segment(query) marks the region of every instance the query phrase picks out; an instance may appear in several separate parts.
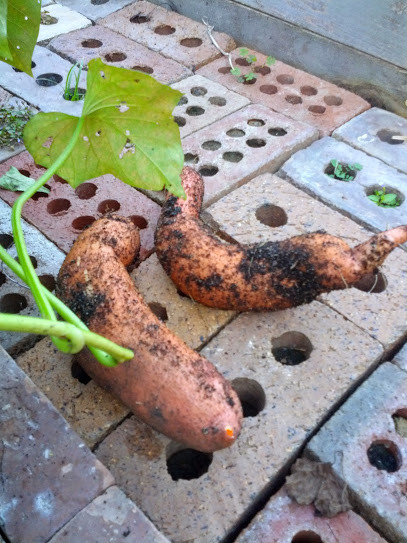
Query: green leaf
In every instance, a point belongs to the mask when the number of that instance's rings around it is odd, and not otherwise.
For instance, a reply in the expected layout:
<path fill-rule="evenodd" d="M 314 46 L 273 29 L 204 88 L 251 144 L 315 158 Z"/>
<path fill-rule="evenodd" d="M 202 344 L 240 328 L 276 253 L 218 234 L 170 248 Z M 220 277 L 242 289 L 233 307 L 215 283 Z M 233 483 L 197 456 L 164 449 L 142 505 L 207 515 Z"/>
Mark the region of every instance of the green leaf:
<path fill-rule="evenodd" d="M 0 60 L 5 62 L 26 73 L 32 77 L 31 63 L 33 51 L 38 37 L 41 13 L 41 3 L 36 0 L 0 0 Z"/>
<path fill-rule="evenodd" d="M 234 68 L 230 70 L 230 73 L 235 76 L 240 76 L 241 72 L 240 68 L 236 67 L 234 67 Z"/>
<path fill-rule="evenodd" d="M 14 191 L 20 191 L 22 192 L 29 188 L 35 181 L 34 179 L 27 177 L 22 174 L 12 165 L 9 170 L 0 178 L 0 187 L 7 190 Z M 46 187 L 42 187 L 36 192 L 43 192 L 48 194 L 50 191 Z"/>
<path fill-rule="evenodd" d="M 249 50 L 246 48 L 240 48 L 239 51 L 239 55 L 241 56 L 245 56 L 249 54 Z"/>
<path fill-rule="evenodd" d="M 368 198 L 372 201 L 376 203 L 376 204 L 379 203 L 380 199 L 380 197 L 378 195 L 374 194 L 373 195 L 369 195 Z"/>
<path fill-rule="evenodd" d="M 247 62 L 250 64 L 252 64 L 256 62 L 257 61 L 257 57 L 254 55 L 248 55 L 246 58 Z"/>
<path fill-rule="evenodd" d="M 397 205 L 397 195 L 393 193 L 389 193 L 383 195 L 381 200 L 383 204 L 390 205 L 394 206 Z"/>
<path fill-rule="evenodd" d="M 361 164 L 357 163 L 356 163 L 352 165 L 350 165 L 351 170 L 352 169 L 357 170 L 359 171 L 363 169 L 363 166 Z"/>
<path fill-rule="evenodd" d="M 267 66 L 269 66 L 273 65 L 276 61 L 275 57 L 269 56 L 267 56 L 266 63 Z"/>
<path fill-rule="evenodd" d="M 251 80 L 256 79 L 256 76 L 254 72 L 249 72 L 251 73 L 246 74 L 244 77 L 246 81 L 250 81 Z"/>
<path fill-rule="evenodd" d="M 85 180 L 110 173 L 132 186 L 159 191 L 165 186 L 177 196 L 185 196 L 179 179 L 184 160 L 178 125 L 174 121 L 172 112 L 182 96 L 180 92 L 158 82 L 148 74 L 107 65 L 99 59 L 89 61 L 86 92 L 83 109 L 84 124 L 75 147 L 64 164 L 58 170 L 58 174 L 75 187 Z M 78 118 L 64 113 L 38 113 L 27 124 L 24 131 L 24 143 L 37 164 L 48 167 L 57 159 L 66 146 L 78 122 Z"/>
<path fill-rule="evenodd" d="M 332 166 L 336 167 L 338 165 L 338 161 L 336 159 L 332 159 L 330 162 Z"/>

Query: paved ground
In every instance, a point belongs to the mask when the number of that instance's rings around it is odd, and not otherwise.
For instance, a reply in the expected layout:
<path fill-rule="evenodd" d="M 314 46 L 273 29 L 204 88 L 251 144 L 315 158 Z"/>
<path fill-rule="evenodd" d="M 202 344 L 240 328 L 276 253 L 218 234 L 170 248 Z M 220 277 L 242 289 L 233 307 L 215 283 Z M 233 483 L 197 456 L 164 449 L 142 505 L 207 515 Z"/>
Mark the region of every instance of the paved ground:
<path fill-rule="evenodd" d="M 14 543 L 188 542 L 343 543 L 407 542 L 407 374 L 407 254 L 404 247 L 394 251 L 376 277 L 354 288 L 325 295 L 309 305 L 281 312 L 241 313 L 208 309 L 181 295 L 165 275 L 154 253 L 153 235 L 163 197 L 161 193 L 140 193 L 107 174 L 73 189 L 55 175 L 48 194 L 36 198 L 24 209 L 24 230 L 32 259 L 44 284 L 52 289 L 58 268 L 78 233 L 110 209 L 131 216 L 140 229 L 142 240 L 141 262 L 131 275 L 153 311 L 190 346 L 201 351 L 232 382 L 245 408 L 243 433 L 232 448 L 209 455 L 187 449 L 138 422 L 121 403 L 100 388 L 82 372 L 69 355 L 60 354 L 48 339 L 1 333 L 0 433 L 0 539 Z M 255 78 L 243 83 L 229 73 L 228 60 L 211 44 L 206 26 L 147 2 L 66 0 L 43 8 L 58 21 L 41 27 L 40 43 L 34 51 L 34 80 L 6 65 L 0 65 L 0 101 L 7 102 L 14 94 L 39 110 L 81 111 L 81 103 L 69 104 L 62 97 L 63 80 L 72 62 L 99 57 L 111 64 L 144 71 L 185 93 L 173 114 L 181 132 L 186 162 L 201 172 L 205 181 L 205 217 L 224 238 L 247 242 L 274 240 L 323 229 L 355 245 L 381 229 L 407 223 L 407 143 L 391 139 L 393 135 L 407 135 L 407 120 L 373 107 L 356 95 L 282 63 L 267 66 L 266 56 L 256 52 Z M 32 315 L 37 313 L 29 292 L 4 270 L 0 272 L 0 311 Z M 36 178 L 42 170 L 20 144 L 14 150 L 0 149 L 0 175 L 12 165 Z M 9 219 L 14 194 L 0 190 L 0 242 L 15 255 Z M 213 37 L 245 74 L 251 70 L 231 37 L 215 31 Z M 402 200 L 399 208 L 378 208 L 367 196 L 383 186 Z M 347 182 L 330 177 L 330 160 L 363 166 L 353 171 L 354 180 Z M 296 500 L 286 480 L 298 456 L 305 466 Z M 319 513 L 336 505 L 341 511 L 346 491 L 351 508 L 329 519 Z M 46 87 L 37 84 L 45 76 L 57 83 Z M 305 460 L 331 463 L 332 471 Z"/>

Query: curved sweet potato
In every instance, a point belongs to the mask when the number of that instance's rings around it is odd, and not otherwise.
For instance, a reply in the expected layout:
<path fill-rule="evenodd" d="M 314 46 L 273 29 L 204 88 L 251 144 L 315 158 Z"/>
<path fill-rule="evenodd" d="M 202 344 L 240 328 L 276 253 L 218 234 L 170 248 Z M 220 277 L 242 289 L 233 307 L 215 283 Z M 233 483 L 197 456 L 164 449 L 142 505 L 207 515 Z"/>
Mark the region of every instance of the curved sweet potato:
<path fill-rule="evenodd" d="M 203 181 L 199 174 L 187 166 L 182 172 L 182 183 L 187 196 L 187 201 L 168 195 L 162 210 L 155 237 L 157 255 L 165 271 L 180 290 L 194 300 L 211 307 L 243 311 L 250 310 L 278 310 L 310 302 L 322 293 L 351 286 L 367 274 L 374 273 L 391 251 L 398 245 L 407 241 L 407 225 L 374 235 L 371 239 L 352 249 L 343 240 L 322 232 L 298 236 L 279 242 L 267 242 L 250 245 L 227 244 L 219 240 L 199 218 L 203 194 Z"/>
<path fill-rule="evenodd" d="M 121 399 L 137 417 L 171 438 L 198 450 L 209 452 L 226 447 L 232 444 L 240 432 L 242 413 L 240 401 L 231 386 L 210 362 L 191 349 L 180 339 L 173 334 L 156 318 L 137 291 L 125 267 L 135 256 L 138 235 L 135 226 L 127 219 L 115 215 L 97 221 L 88 229 L 80 235 L 62 265 L 57 282 L 57 295 L 83 319 L 90 329 L 134 351 L 134 358 L 114 368 L 107 368 L 99 364 L 86 349 L 78 354 L 78 360 L 86 372 L 98 383 Z"/>

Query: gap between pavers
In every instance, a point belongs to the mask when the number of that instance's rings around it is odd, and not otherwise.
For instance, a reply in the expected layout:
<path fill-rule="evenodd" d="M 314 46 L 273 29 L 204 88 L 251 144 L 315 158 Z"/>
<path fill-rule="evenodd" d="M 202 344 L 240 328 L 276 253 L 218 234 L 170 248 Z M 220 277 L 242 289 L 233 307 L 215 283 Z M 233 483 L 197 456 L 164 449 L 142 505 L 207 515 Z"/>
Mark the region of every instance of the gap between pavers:
<path fill-rule="evenodd" d="M 155 432 L 132 417 L 124 422 L 99 445 L 96 452 L 99 459 L 112 471 L 119 486 L 170 540 L 180 541 L 193 539 L 196 543 L 206 543 L 218 541 L 232 530 L 247 509 L 257 505 L 257 500 L 274 485 L 293 460 L 309 435 L 378 361 L 383 351 L 379 344 L 337 313 L 319 302 L 306 306 L 281 312 L 242 314 L 222 330 L 202 351 L 235 387 L 247 410 L 242 433 L 231 448 L 209 455 L 185 451 L 184 447 Z M 308 348 L 309 359 L 292 367 L 278 362 L 273 355 L 273 342 L 285 334 L 286 348 L 303 345 Z"/>
<path fill-rule="evenodd" d="M 407 542 L 407 507 L 406 488 L 407 468 L 405 461 L 407 454 L 406 433 L 405 429 L 407 393 L 407 375 L 394 364 L 385 363 L 370 376 L 310 441 L 306 449 L 306 454 L 321 461 L 332 463 L 335 472 L 347 485 L 353 502 L 366 520 L 392 542 L 403 543 Z"/>
<path fill-rule="evenodd" d="M 370 238 L 373 234 L 346 217 L 328 207 L 276 175 L 264 174 L 255 178 L 209 207 L 205 210 L 215 222 L 216 228 L 241 243 L 263 243 L 267 241 L 280 241 L 291 237 L 321 230 L 341 238 L 352 247 Z M 320 299 L 382 343 L 386 351 L 392 350 L 407 334 L 407 254 L 403 251 L 397 248 L 387 258 L 377 277 L 371 276 L 357 288 L 344 289 L 321 295 Z"/>
<path fill-rule="evenodd" d="M 401 369 L 405 371 L 407 371 L 407 342 L 391 361 L 396 364 Z"/>
<path fill-rule="evenodd" d="M 56 21 L 49 24 L 40 24 L 39 32 L 37 40 L 38 43 L 44 42 L 59 35 L 92 25 L 92 22 L 81 14 L 65 6 L 58 3 L 47 5 L 47 8 L 41 12 L 46 14 L 49 20 L 54 21 L 56 18 Z"/>

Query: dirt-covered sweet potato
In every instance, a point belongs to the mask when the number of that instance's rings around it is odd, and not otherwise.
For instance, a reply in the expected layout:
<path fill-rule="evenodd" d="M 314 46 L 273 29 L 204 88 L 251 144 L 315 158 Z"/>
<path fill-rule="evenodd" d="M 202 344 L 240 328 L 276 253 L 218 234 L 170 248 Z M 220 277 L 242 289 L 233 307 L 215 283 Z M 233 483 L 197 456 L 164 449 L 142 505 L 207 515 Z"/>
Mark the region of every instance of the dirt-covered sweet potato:
<path fill-rule="evenodd" d="M 310 302 L 322 293 L 351 286 L 368 274 L 375 273 L 386 257 L 395 247 L 407 241 L 407 226 L 402 226 L 378 234 L 352 249 L 343 240 L 322 232 L 307 234 L 276 242 L 267 241 L 251 245 L 229 244 L 218 239 L 199 217 L 203 194 L 203 181 L 199 174 L 185 166 L 182 175 L 182 183 L 187 196 L 184 200 L 168 195 L 159 220 L 155 237 L 157 255 L 165 271 L 180 290 L 194 300 L 211 307 L 244 311 L 249 310 L 279 310 Z"/>
<path fill-rule="evenodd" d="M 91 330 L 133 350 L 134 358 L 113 368 L 107 368 L 99 364 L 87 350 L 80 352 L 77 359 L 87 373 L 99 384 L 121 399 L 137 417 L 169 437 L 190 447 L 201 451 L 210 452 L 231 445 L 239 434 L 241 425 L 242 411 L 238 397 L 230 385 L 208 360 L 202 357 L 166 328 L 151 311 L 137 291 L 125 267 L 134 259 L 137 246 L 137 230 L 129 219 L 113 216 L 98 220 L 80 235 L 62 265 L 57 282 L 57 295 L 80 316 Z"/>

